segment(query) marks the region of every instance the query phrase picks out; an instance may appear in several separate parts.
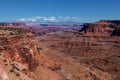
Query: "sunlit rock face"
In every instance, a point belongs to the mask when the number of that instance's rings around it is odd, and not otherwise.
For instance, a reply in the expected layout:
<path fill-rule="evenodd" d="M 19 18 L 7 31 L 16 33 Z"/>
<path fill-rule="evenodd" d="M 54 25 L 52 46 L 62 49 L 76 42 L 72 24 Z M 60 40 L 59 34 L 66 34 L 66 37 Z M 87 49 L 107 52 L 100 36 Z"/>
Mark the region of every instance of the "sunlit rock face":
<path fill-rule="evenodd" d="M 115 30 L 117 29 L 120 30 L 120 20 L 100 20 L 100 21 L 92 23 L 85 23 L 84 22 L 83 27 L 80 32 L 83 31 L 86 33 L 88 32 L 99 33 L 110 33 L 110 34 Z M 118 35 L 118 32 L 117 33 Z"/>
<path fill-rule="evenodd" d="M 35 59 L 37 54 L 38 55 L 39 55 L 38 44 L 33 33 L 28 29 L 15 28 L 11 28 L 5 27 L 7 28 L 2 27 L 1 29 L 0 27 L 0 31 L 3 31 L 0 36 L 0 52 L 5 54 L 6 57 L 14 61 L 15 61 L 19 62 L 29 68 L 27 69 L 31 71 L 32 71 L 36 69 L 38 65 L 38 61 Z M 17 23 L 15 24 L 11 23 L 14 25 L 22 25 L 22 26 L 26 24 L 19 24 Z M 5 23 L 4 25 L 11 25 L 6 23 Z"/>
<path fill-rule="evenodd" d="M 7 38 L 2 38 L 1 36 L 0 41 L 1 47 L 1 51 L 5 53 L 3 54 L 6 54 L 7 57 L 15 61 L 17 61 L 21 63 L 26 65 L 28 68 L 28 69 L 32 71 L 33 70 L 35 70 L 38 65 L 38 63 L 36 59 L 35 58 L 36 55 L 39 55 L 39 53 L 37 49 L 38 49 L 38 45 L 37 41 L 33 38 L 31 37 L 33 36 L 23 35 L 18 35 L 20 36 L 16 36 Z"/>

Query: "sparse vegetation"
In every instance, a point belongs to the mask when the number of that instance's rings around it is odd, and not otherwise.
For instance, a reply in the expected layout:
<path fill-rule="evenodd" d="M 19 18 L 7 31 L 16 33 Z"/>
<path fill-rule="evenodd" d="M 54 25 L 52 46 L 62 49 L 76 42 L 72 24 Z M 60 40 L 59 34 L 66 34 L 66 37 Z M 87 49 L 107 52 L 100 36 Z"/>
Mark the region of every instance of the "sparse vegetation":
<path fill-rule="evenodd" d="M 10 72 L 14 72 L 14 68 L 11 68 Z"/>
<path fill-rule="evenodd" d="M 20 74 L 18 73 L 16 73 L 16 76 L 20 76 Z"/>
<path fill-rule="evenodd" d="M 11 68 L 10 72 L 15 72 L 14 64 L 11 64 L 12 68 Z"/>
<path fill-rule="evenodd" d="M 14 64 L 11 64 L 12 67 L 14 67 Z"/>
<path fill-rule="evenodd" d="M 12 68 L 11 68 L 10 72 L 15 73 L 16 76 L 20 76 L 20 72 L 19 74 L 15 69 L 14 64 L 11 64 Z"/>
<path fill-rule="evenodd" d="M 4 58 L 3 62 L 7 62 L 6 58 L 5 60 Z"/>

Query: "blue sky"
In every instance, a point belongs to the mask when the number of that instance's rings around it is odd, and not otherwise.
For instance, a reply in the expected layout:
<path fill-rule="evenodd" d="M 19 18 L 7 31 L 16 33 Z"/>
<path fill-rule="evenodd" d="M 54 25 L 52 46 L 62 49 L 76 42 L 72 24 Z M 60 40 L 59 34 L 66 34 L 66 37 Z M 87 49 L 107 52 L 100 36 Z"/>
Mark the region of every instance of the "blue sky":
<path fill-rule="evenodd" d="M 106 19 L 120 19 L 120 0 L 0 0 L 0 22 L 3 21 L 10 21 L 14 20 L 21 21 L 33 21 L 33 22 L 37 20 L 38 19 L 40 21 L 44 20 L 45 21 L 55 21 L 53 20 L 60 21 L 69 21 L 92 22 L 97 20 Z"/>

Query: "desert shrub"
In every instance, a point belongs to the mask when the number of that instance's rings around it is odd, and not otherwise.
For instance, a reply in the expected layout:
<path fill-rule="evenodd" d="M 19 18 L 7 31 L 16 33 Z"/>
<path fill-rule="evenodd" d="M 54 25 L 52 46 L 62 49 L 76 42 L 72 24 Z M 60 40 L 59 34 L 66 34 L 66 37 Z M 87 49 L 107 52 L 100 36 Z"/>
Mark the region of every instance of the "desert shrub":
<path fill-rule="evenodd" d="M 3 62 L 7 62 L 6 58 L 5 60 L 4 58 Z"/>
<path fill-rule="evenodd" d="M 11 64 L 12 68 L 11 68 L 10 72 L 14 72 L 15 66 L 14 68 L 14 64 Z"/>
<path fill-rule="evenodd" d="M 14 72 L 14 71 L 13 67 L 10 71 L 10 72 Z"/>
<path fill-rule="evenodd" d="M 18 73 L 16 73 L 16 76 L 20 76 L 20 74 Z"/>
<path fill-rule="evenodd" d="M 14 64 L 11 64 L 12 67 L 14 67 Z"/>

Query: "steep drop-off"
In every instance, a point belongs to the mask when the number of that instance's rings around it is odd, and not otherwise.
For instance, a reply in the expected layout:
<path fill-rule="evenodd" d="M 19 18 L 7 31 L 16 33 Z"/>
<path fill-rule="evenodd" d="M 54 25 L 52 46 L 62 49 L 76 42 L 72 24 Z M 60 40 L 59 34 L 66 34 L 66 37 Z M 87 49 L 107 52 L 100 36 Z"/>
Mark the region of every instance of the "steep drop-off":
<path fill-rule="evenodd" d="M 60 61 L 53 60 L 53 56 L 51 57 L 43 53 L 47 53 L 43 50 L 44 51 L 40 52 L 41 48 L 38 46 L 40 46 L 35 36 L 31 30 L 18 28 L 1 28 L 2 32 L 0 38 L 0 79 L 3 80 L 37 80 L 63 80 L 71 78 L 71 73 L 69 77 L 69 75 L 64 75 L 66 74 L 65 72 L 63 77 L 61 71 L 63 71 L 65 70 L 62 70 L 61 65 L 59 62 Z M 64 63 L 68 61 L 66 59 Z M 62 58 L 63 57 L 59 58 L 62 59 Z M 79 77 L 78 74 L 77 76 Z M 60 70 L 60 74 L 59 72 Z M 87 71 L 86 73 L 88 73 Z"/>

